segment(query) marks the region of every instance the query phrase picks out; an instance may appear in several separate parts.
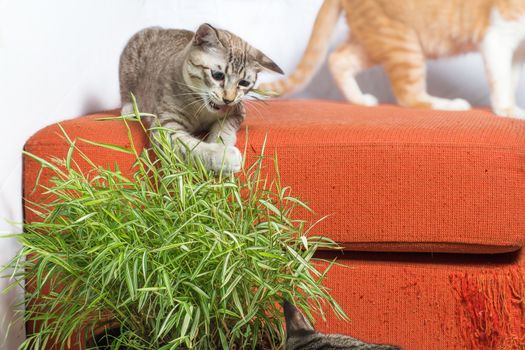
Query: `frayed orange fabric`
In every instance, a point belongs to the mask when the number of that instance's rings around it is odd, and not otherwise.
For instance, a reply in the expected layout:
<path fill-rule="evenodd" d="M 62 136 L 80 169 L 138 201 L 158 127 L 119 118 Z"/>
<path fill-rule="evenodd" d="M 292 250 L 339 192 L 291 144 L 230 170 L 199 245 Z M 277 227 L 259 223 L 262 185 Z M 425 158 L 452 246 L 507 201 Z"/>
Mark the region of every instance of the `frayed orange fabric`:
<path fill-rule="evenodd" d="M 525 293 L 523 271 L 518 266 L 503 272 L 482 272 L 478 274 L 466 273 L 454 274 L 450 276 L 450 281 L 456 293 L 457 309 L 456 321 L 464 339 L 469 345 L 469 349 L 485 349 L 490 350 L 495 349 L 508 350 L 525 348 L 525 336 L 523 330 L 525 324 L 524 301 Z"/>
<path fill-rule="evenodd" d="M 331 294 L 341 305 L 351 319 L 349 323 L 336 318 L 332 313 L 328 313 L 326 323 L 319 319 L 315 326 L 323 332 L 344 333 L 372 342 L 396 344 L 408 350 L 525 350 L 525 317 L 523 300 L 524 292 L 523 267 L 524 259 L 520 251 L 518 263 L 515 254 L 485 255 L 431 254 L 370 253 L 348 252 L 337 255 L 340 266 L 335 265 L 328 274 L 326 283 L 331 289 Z M 334 258 L 334 254 L 325 254 L 322 258 Z"/>

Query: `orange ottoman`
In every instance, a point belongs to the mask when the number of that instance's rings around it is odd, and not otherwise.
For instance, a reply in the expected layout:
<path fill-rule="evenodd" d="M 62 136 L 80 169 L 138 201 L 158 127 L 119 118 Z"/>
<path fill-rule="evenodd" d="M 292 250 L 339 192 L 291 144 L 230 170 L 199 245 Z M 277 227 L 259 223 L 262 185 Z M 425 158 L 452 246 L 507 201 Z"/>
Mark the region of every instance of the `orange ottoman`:
<path fill-rule="evenodd" d="M 334 267 L 327 282 L 353 321 L 347 324 L 331 317 L 328 324 L 319 323 L 321 329 L 351 334 L 373 341 L 399 344 L 408 349 L 480 349 L 521 348 L 525 345 L 524 298 L 521 249 L 525 239 L 525 122 L 495 117 L 486 111 L 450 112 L 411 110 L 387 106 L 372 108 L 353 106 L 343 103 L 312 101 L 275 101 L 253 109 L 248 106 L 248 116 L 239 134 L 238 146 L 247 150 L 246 158 L 251 159 L 258 155 L 266 137 L 266 155 L 277 153 L 282 184 L 291 187 L 295 195 L 308 202 L 317 214 L 300 213 L 312 220 L 328 215 L 315 229 L 317 233 L 330 237 L 344 246 L 346 252 L 339 257 L 339 262 L 354 268 Z M 62 122 L 70 137 L 127 146 L 127 135 L 121 121 L 95 121 L 106 113 Z M 67 156 L 68 145 L 56 135 L 60 130 L 55 124 L 38 132 L 26 144 L 27 151 L 46 158 Z M 82 144 L 81 149 L 95 162 L 108 166 L 118 163 L 123 172 L 130 171 L 132 159 L 121 153 Z M 43 194 L 31 190 L 40 170 L 34 161 L 26 158 L 24 172 L 25 200 L 39 200 Z M 132 131 L 137 144 L 144 147 L 145 137 L 136 125 Z M 26 211 L 26 221 L 37 220 L 30 211 Z M 334 258 L 336 254 L 326 252 L 326 258 Z M 48 181 L 45 171 L 40 180 Z"/>

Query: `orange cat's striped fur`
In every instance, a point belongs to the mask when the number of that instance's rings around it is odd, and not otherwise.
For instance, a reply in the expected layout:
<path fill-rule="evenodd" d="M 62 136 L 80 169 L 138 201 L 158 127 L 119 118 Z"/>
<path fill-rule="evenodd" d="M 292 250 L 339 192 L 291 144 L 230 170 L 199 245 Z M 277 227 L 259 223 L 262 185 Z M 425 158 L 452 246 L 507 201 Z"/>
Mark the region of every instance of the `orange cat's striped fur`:
<path fill-rule="evenodd" d="M 373 96 L 361 93 L 355 79 L 356 74 L 370 66 L 381 64 L 390 78 L 394 95 L 402 106 L 459 110 L 471 108 L 467 101 L 460 99 L 449 100 L 428 95 L 426 88 L 425 58 L 436 58 L 480 50 L 483 56 L 490 86 L 492 107 L 497 115 L 525 118 L 525 112 L 516 105 L 515 92 L 525 56 L 525 0 L 325 0 L 316 19 L 309 43 L 302 59 L 294 72 L 288 77 L 278 81 L 260 85 L 260 89 L 273 91 L 280 95 L 296 92 L 309 81 L 322 61 L 328 49 L 329 39 L 339 16 L 344 11 L 351 33 L 350 38 L 330 54 L 328 61 L 331 72 L 340 90 L 350 102 L 365 105 L 376 105 L 378 100 Z"/>

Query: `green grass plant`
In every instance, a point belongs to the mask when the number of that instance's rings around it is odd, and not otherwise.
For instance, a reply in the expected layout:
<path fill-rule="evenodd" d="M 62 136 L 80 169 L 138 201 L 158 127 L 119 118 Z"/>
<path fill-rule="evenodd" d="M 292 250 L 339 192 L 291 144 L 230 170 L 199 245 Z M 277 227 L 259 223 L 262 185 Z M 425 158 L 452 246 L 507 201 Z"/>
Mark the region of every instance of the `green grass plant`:
<path fill-rule="evenodd" d="M 280 184 L 278 173 L 268 179 L 262 170 L 266 163 L 276 160 L 262 155 L 252 164 L 244 166 L 241 176 L 209 173 L 197 159 L 183 159 L 173 148 L 168 131 L 160 128 L 155 148 L 140 151 L 133 144 L 129 123 L 140 123 L 140 114 L 135 106 L 135 114 L 115 117 L 127 125 L 131 148 L 88 141 L 92 144 L 128 154 L 135 159 L 132 176 L 126 176 L 116 167 L 106 167 L 95 164 L 77 146 L 82 140 L 71 140 L 63 130 L 63 136 L 70 146 L 66 159 L 45 160 L 32 154 L 24 155 L 38 161 L 42 168 L 54 174 L 50 185 L 37 184 L 49 200 L 28 205 L 41 221 L 25 222 L 23 234 L 16 235 L 23 248 L 6 268 L 13 269 L 14 286 L 28 281 L 32 288 L 26 292 L 25 303 L 30 305 L 22 315 L 27 322 L 41 322 L 40 331 L 29 335 L 21 349 L 42 349 L 52 344 L 62 348 L 91 339 L 96 330 L 106 325 L 119 325 L 121 333 L 112 344 L 112 348 L 143 349 L 234 349 L 281 348 L 284 341 L 283 315 L 279 305 L 284 298 L 292 300 L 311 317 L 329 307 L 342 317 L 347 317 L 322 283 L 331 265 L 320 270 L 314 255 L 319 248 L 337 249 L 335 242 L 309 234 L 312 225 L 292 214 L 299 208 L 310 210 L 307 205 L 291 194 L 291 189 Z M 90 166 L 81 169 L 76 160 L 81 159 Z"/>

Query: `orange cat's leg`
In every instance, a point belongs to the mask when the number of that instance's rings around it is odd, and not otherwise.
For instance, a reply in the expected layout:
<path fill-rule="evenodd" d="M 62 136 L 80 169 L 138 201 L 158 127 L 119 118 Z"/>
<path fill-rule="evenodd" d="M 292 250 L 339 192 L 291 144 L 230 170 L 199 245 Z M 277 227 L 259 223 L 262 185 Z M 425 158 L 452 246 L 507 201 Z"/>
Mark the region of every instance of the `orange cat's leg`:
<path fill-rule="evenodd" d="M 519 84 L 523 67 L 525 60 L 525 46 L 523 49 L 523 53 L 520 52 L 515 54 L 512 65 L 512 87 L 513 87 L 512 91 L 515 92 L 517 91 Z"/>
<path fill-rule="evenodd" d="M 518 64 L 513 65 L 513 50 L 504 46 L 498 38 L 486 37 L 482 45 L 482 53 L 484 60 L 491 93 L 491 102 L 493 111 L 497 114 L 503 116 L 512 116 L 523 117 L 516 112 L 518 109 L 516 103 L 514 86 L 517 86 L 517 82 L 518 78 L 514 76 L 519 74 L 520 68 Z"/>
<path fill-rule="evenodd" d="M 470 104 L 466 101 L 462 99 L 449 99 L 441 98 L 429 95 L 426 90 L 426 61 L 416 37 L 412 38 L 408 36 L 401 42 L 397 41 L 396 45 L 389 43 L 390 48 L 387 55 L 383 58 L 383 65 L 385 70 L 391 81 L 393 92 L 397 99 L 399 104 L 403 106 L 421 108 L 429 108 L 443 110 L 465 110 L 470 109 Z"/>
<path fill-rule="evenodd" d="M 519 49 L 514 53 L 512 64 L 512 92 L 515 94 L 518 90 L 520 79 L 522 75 L 523 68 L 525 61 L 525 43 L 523 43 Z M 518 118 L 525 119 L 525 109 L 521 108 L 516 105 L 510 116 L 514 116 Z"/>
<path fill-rule="evenodd" d="M 525 110 L 517 106 L 516 102 L 515 93 L 517 87 L 525 53 L 525 44 L 523 43 L 525 36 L 525 17 L 518 20 L 507 20 L 501 16 L 498 11 L 494 11 L 491 16 L 491 22 L 486 32 L 481 45 L 481 52 L 484 60 L 491 92 L 491 101 L 493 112 L 499 115 L 525 119 Z"/>
<path fill-rule="evenodd" d="M 367 94 L 363 94 L 358 85 L 355 76 L 361 71 L 371 66 L 372 64 L 364 51 L 359 45 L 351 43 L 344 43 L 335 50 L 330 56 L 328 61 L 331 73 L 338 87 L 347 100 L 355 104 L 371 106 L 377 105 L 378 101 L 373 95 Z"/>

